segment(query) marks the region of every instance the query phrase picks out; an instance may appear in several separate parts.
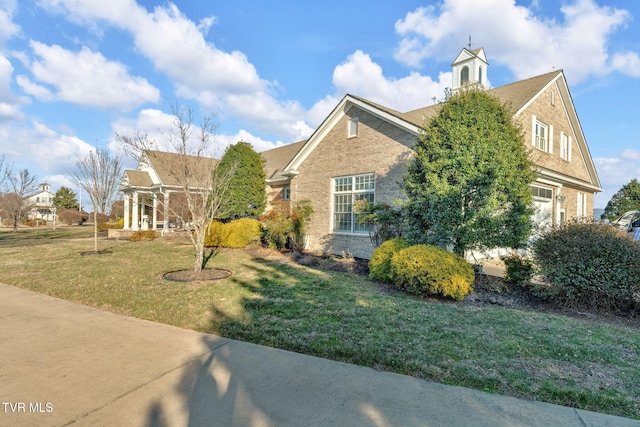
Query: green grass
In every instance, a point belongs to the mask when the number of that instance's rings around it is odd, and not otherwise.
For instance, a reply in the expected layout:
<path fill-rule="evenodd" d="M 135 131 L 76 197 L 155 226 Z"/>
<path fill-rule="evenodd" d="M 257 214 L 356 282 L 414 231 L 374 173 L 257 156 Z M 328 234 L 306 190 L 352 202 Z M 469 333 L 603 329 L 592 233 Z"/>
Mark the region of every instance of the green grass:
<path fill-rule="evenodd" d="M 226 279 L 209 283 L 181 283 L 162 280 L 160 275 L 171 270 L 192 268 L 192 246 L 179 241 L 100 241 L 100 249 L 109 249 L 111 254 L 80 256 L 80 252 L 92 249 L 92 229 L 88 226 L 58 230 L 22 230 L 18 233 L 0 232 L 0 281 L 111 311 L 288 350 L 414 376 L 447 384 L 466 386 L 486 391 L 640 419 L 640 330 L 633 328 L 530 311 L 447 302 L 430 302 L 389 291 L 365 278 L 346 273 L 330 272 L 267 260 L 240 250 L 223 250 L 212 262 L 214 266 L 231 270 L 234 274 Z"/>

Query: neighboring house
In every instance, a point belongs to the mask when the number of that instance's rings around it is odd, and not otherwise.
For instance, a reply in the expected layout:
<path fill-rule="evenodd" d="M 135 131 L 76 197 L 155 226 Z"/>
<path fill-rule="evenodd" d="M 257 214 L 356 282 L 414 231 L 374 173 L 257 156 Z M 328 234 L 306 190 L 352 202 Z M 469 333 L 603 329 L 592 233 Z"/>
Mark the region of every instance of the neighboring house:
<path fill-rule="evenodd" d="M 54 221 L 55 209 L 53 205 L 54 195 L 50 190 L 51 186 L 47 183 L 42 183 L 38 191 L 28 197 L 28 205 L 30 208 L 28 216 L 31 219 L 43 219 L 46 221 Z"/>
<path fill-rule="evenodd" d="M 130 230 L 165 229 L 183 224 L 176 224 L 177 219 L 172 215 L 171 210 L 175 211 L 182 208 L 184 188 L 188 188 L 195 192 L 202 190 L 201 185 L 208 181 L 206 174 L 211 173 L 217 161 L 213 159 L 150 150 L 142 153 L 136 170 L 125 170 L 119 189 L 124 193 L 124 229 Z"/>
<path fill-rule="evenodd" d="M 373 203 L 382 202 L 391 203 L 403 197 L 400 185 L 422 125 L 438 112 L 439 104 L 403 113 L 352 95 L 346 95 L 307 140 L 263 152 L 267 182 L 267 198 L 269 202 L 310 200 L 314 211 L 307 227 L 308 250 L 332 253 L 345 253 L 368 259 L 374 249 L 366 227 L 357 223 L 353 207 L 355 201 L 365 199 Z M 512 107 L 514 120 L 525 130 L 525 140 L 539 175 L 531 186 L 536 210 L 534 221 L 541 226 L 562 222 L 568 218 L 592 216 L 594 194 L 602 190 L 563 72 L 559 70 L 487 91 Z M 157 206 L 155 201 L 165 186 L 161 171 L 153 171 L 153 162 L 143 155 L 137 171 L 126 171 L 121 188 L 125 193 L 125 206 L 134 194 L 134 206 L 141 206 L 140 197 L 150 202 L 142 202 L 143 217 L 157 210 L 146 211 L 146 206 Z M 463 49 L 453 63 L 453 85 L 451 89 L 454 93 L 468 85 L 486 88 L 488 63 L 481 47 L 474 50 Z M 127 228 L 136 229 L 144 224 L 134 212 L 134 220 Z M 153 219 L 153 228 L 160 225 Z"/>

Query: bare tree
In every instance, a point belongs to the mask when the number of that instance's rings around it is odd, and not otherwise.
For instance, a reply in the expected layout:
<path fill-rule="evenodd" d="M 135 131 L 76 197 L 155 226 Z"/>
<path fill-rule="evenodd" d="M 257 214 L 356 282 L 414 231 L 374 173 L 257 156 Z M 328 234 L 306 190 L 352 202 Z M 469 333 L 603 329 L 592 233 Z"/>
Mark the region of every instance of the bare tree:
<path fill-rule="evenodd" d="M 5 165 L 5 160 L 3 155 L 0 164 L 0 184 L 4 184 L 4 188 L 0 195 L 0 211 L 11 220 L 14 233 L 18 228 L 18 221 L 27 214 L 31 207 L 31 204 L 28 196 L 36 190 L 37 186 L 38 177 L 30 173 L 27 168 L 14 172 L 13 167 L 9 165 Z"/>
<path fill-rule="evenodd" d="M 216 172 L 218 162 L 214 159 L 211 150 L 213 136 L 218 129 L 214 114 L 204 115 L 198 125 L 194 124 L 193 109 L 170 102 L 170 108 L 173 115 L 172 127 L 168 134 L 169 149 L 176 155 L 170 156 L 155 155 L 155 159 L 173 180 L 174 190 L 179 194 L 180 203 L 175 204 L 169 203 L 167 210 L 185 226 L 195 250 L 194 272 L 201 272 L 214 251 L 205 254 L 205 236 L 209 225 L 219 212 L 225 191 L 233 174 L 234 169 L 222 174 Z M 132 137 L 116 134 L 125 152 L 135 158 L 139 158 L 144 153 L 153 156 L 158 147 L 146 132 L 137 131 Z"/>
<path fill-rule="evenodd" d="M 112 157 L 106 149 L 99 149 L 97 148 L 85 157 L 76 162 L 76 172 L 72 174 L 73 178 L 80 187 L 89 195 L 92 205 L 94 213 L 94 251 L 98 253 L 98 213 L 105 214 L 107 209 L 113 202 L 122 172 L 122 162 L 119 156 Z"/>

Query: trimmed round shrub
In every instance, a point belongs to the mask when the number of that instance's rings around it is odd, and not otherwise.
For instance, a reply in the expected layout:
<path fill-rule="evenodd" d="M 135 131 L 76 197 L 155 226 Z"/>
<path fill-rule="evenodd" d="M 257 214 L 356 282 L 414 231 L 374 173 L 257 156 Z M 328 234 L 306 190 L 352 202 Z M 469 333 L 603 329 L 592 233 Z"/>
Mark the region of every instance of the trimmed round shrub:
<path fill-rule="evenodd" d="M 262 231 L 261 223 L 257 219 L 245 218 L 232 221 L 224 225 L 226 238 L 223 242 L 223 246 L 231 248 L 243 248 L 253 244 L 259 244 L 261 239 Z"/>
<path fill-rule="evenodd" d="M 391 260 L 394 254 L 408 246 L 408 244 L 406 240 L 402 238 L 395 238 L 384 242 L 374 250 L 368 264 L 369 270 L 369 275 L 372 279 L 387 283 L 391 283 L 393 281 L 391 264 Z"/>
<path fill-rule="evenodd" d="M 461 257 L 438 247 L 427 245 L 418 245 L 405 248 L 394 254 L 391 261 L 393 281 L 396 286 L 410 293 L 418 295 L 436 295 L 461 300 L 472 290 L 472 286 L 475 276 L 472 266 Z"/>
<path fill-rule="evenodd" d="M 547 296 L 571 307 L 583 307 L 609 309 L 631 309 L 640 305 L 640 244 L 623 235 L 611 225 L 595 223 L 569 223 L 550 230 L 533 243 L 534 257 L 539 272 L 549 285 Z"/>
<path fill-rule="evenodd" d="M 213 221 L 208 228 L 205 238 L 205 247 L 211 247 L 243 248 L 253 244 L 259 244 L 262 233 L 262 225 L 257 219 L 243 218 L 225 224 L 218 221 Z"/>
<path fill-rule="evenodd" d="M 204 243 L 205 247 L 219 247 L 223 246 L 222 241 L 226 240 L 225 231 L 226 231 L 223 223 L 218 221 L 212 221 L 207 230 Z"/>

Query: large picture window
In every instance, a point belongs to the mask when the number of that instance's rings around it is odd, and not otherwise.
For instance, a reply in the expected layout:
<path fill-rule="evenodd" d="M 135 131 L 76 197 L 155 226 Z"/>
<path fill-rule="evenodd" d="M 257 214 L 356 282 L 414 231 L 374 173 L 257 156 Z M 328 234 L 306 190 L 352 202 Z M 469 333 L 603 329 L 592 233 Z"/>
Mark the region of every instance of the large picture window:
<path fill-rule="evenodd" d="M 375 174 L 366 174 L 334 178 L 332 181 L 333 199 L 333 231 L 343 233 L 369 233 L 369 226 L 365 224 L 358 224 L 357 221 L 358 214 L 354 213 L 354 203 L 360 200 L 366 200 L 373 205 L 374 201 L 375 186 Z"/>

